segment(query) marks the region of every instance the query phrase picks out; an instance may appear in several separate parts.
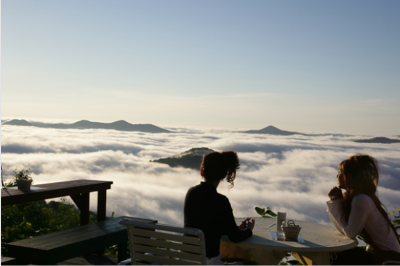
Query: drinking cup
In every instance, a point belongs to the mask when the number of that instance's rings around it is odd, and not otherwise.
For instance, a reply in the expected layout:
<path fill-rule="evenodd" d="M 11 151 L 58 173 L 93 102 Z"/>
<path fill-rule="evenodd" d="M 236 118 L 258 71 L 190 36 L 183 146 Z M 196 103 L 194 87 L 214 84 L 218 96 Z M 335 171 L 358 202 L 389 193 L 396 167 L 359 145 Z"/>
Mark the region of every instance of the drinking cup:
<path fill-rule="evenodd" d="M 283 232 L 282 229 L 282 222 L 286 222 L 286 212 L 279 212 L 277 213 L 276 222 L 276 231 L 281 233 Z"/>

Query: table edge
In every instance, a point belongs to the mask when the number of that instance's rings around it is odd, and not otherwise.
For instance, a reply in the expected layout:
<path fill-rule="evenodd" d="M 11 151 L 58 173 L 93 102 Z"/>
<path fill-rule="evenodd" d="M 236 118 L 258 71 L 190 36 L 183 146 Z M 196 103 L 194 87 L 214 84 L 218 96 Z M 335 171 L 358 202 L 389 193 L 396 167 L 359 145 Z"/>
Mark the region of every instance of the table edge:
<path fill-rule="evenodd" d="M 347 250 L 355 247 L 358 245 L 358 241 L 355 240 L 355 241 L 347 245 L 336 247 L 298 247 L 288 246 L 284 247 L 280 246 L 265 246 L 265 249 L 275 250 L 279 251 L 296 252 L 334 252 Z M 221 241 L 225 242 L 238 247 L 245 248 L 260 248 L 260 245 L 251 243 L 244 242 L 244 241 L 236 243 L 233 242 L 228 239 L 226 235 L 224 235 L 221 239 Z M 226 236 L 226 238 L 223 237 Z"/>
<path fill-rule="evenodd" d="M 280 251 L 301 252 L 334 252 L 347 250 L 358 246 L 358 241 L 355 239 L 346 238 L 351 242 L 345 245 L 329 247 L 330 246 L 318 247 L 305 247 L 283 246 L 272 246 L 265 245 L 265 248 L 268 249 Z M 227 235 L 222 235 L 221 240 L 237 247 L 260 248 L 260 245 L 243 241 L 236 243 L 231 242 Z M 235 220 L 237 223 L 246 218 L 236 217 Z M 313 222 L 298 220 L 294 220 L 296 221 L 303 222 L 311 223 Z M 331 227 L 326 225 L 313 223 L 322 226 Z M 263 218 L 261 217 L 251 217 L 254 218 Z M 276 241 L 277 243 L 282 242 L 280 241 Z M 332 229 L 336 229 L 332 227 Z"/>

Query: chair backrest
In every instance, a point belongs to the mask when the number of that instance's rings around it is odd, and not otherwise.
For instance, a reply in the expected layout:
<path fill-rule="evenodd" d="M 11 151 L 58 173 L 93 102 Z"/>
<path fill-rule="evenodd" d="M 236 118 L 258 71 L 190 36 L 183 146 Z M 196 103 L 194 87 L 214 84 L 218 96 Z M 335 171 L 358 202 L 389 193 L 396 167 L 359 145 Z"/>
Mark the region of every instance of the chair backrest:
<path fill-rule="evenodd" d="M 206 265 L 206 256 L 204 235 L 201 230 L 192 228 L 183 228 L 160 224 L 148 224 L 125 219 L 119 222 L 127 226 L 130 248 L 131 260 L 131 264 L 152 264 L 152 263 L 173 265 L 177 264 L 188 265 L 190 264 L 195 265 Z"/>

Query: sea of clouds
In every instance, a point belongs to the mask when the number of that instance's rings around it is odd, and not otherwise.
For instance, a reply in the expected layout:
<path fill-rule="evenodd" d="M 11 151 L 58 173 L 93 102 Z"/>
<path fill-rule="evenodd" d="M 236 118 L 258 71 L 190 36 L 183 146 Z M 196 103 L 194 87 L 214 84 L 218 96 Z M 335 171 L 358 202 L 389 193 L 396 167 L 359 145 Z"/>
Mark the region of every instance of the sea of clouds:
<path fill-rule="evenodd" d="M 1 159 L 3 179 L 12 178 L 13 170 L 31 167 L 35 184 L 81 179 L 114 181 L 107 195 L 107 216 L 115 212 L 115 217 L 124 215 L 156 219 L 163 223 L 183 226 L 183 208 L 185 195 L 188 189 L 201 181 L 199 171 L 180 168 L 171 168 L 167 165 L 148 162 L 151 160 L 174 155 L 195 147 L 206 147 L 219 151 L 231 149 L 237 152 L 242 166 L 237 173 L 234 189 L 228 190 L 228 183 L 224 182 L 219 185 L 218 192 L 229 197 L 235 217 L 246 217 L 257 216 L 254 207 L 271 207 L 273 211 L 286 211 L 289 218 L 331 225 L 326 209 L 327 194 L 331 188 L 337 185 L 338 163 L 356 153 L 370 154 L 380 162 L 380 180 L 378 192 L 381 200 L 388 210 L 393 210 L 400 205 L 400 144 L 379 144 L 357 143 L 352 141 L 369 136 L 334 135 L 326 134 L 307 136 L 298 135 L 290 136 L 276 136 L 238 133 L 228 130 L 219 130 L 177 127 L 163 127 L 174 132 L 157 134 L 108 130 L 52 129 L 2 125 L 1 130 Z M 96 211 L 97 197 L 96 193 L 91 193 L 91 210 Z"/>

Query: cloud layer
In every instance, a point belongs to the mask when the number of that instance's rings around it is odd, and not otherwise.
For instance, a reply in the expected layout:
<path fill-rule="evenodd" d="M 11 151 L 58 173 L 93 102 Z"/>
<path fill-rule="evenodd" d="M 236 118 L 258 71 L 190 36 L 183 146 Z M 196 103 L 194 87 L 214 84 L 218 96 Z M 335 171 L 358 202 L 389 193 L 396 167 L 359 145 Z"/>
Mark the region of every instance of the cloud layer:
<path fill-rule="evenodd" d="M 195 147 L 206 147 L 219 151 L 231 149 L 237 151 L 240 159 L 241 166 L 233 189 L 228 191 L 226 182 L 220 184 L 218 191 L 229 198 L 236 217 L 255 216 L 254 206 L 270 207 L 275 211 L 286 211 L 289 218 L 297 219 L 326 224 L 330 224 L 326 210 L 327 192 L 336 185 L 337 165 L 343 160 L 357 153 L 364 153 L 375 157 L 380 163 L 381 180 L 379 186 L 379 196 L 389 211 L 399 206 L 400 198 L 400 144 L 376 144 L 356 143 L 352 140 L 366 136 L 330 135 L 302 136 L 278 136 L 245 134 L 219 130 L 210 130 L 187 128 L 166 128 L 177 133 L 150 134 L 137 132 L 122 132 L 111 130 L 64 130 L 9 126 L 2 126 L 2 162 L 4 178 L 11 178 L 13 169 L 31 166 L 34 173 L 34 184 L 79 179 L 106 180 L 114 182 L 107 198 L 107 215 L 114 211 L 116 216 L 125 215 L 157 219 L 161 222 L 178 225 L 183 225 L 183 205 L 186 192 L 190 187 L 198 184 L 201 179 L 198 171 L 179 168 L 171 168 L 166 165 L 148 162 L 151 160 L 174 155 Z M 91 194 L 91 209 L 95 211 L 97 203 L 96 195 Z"/>

